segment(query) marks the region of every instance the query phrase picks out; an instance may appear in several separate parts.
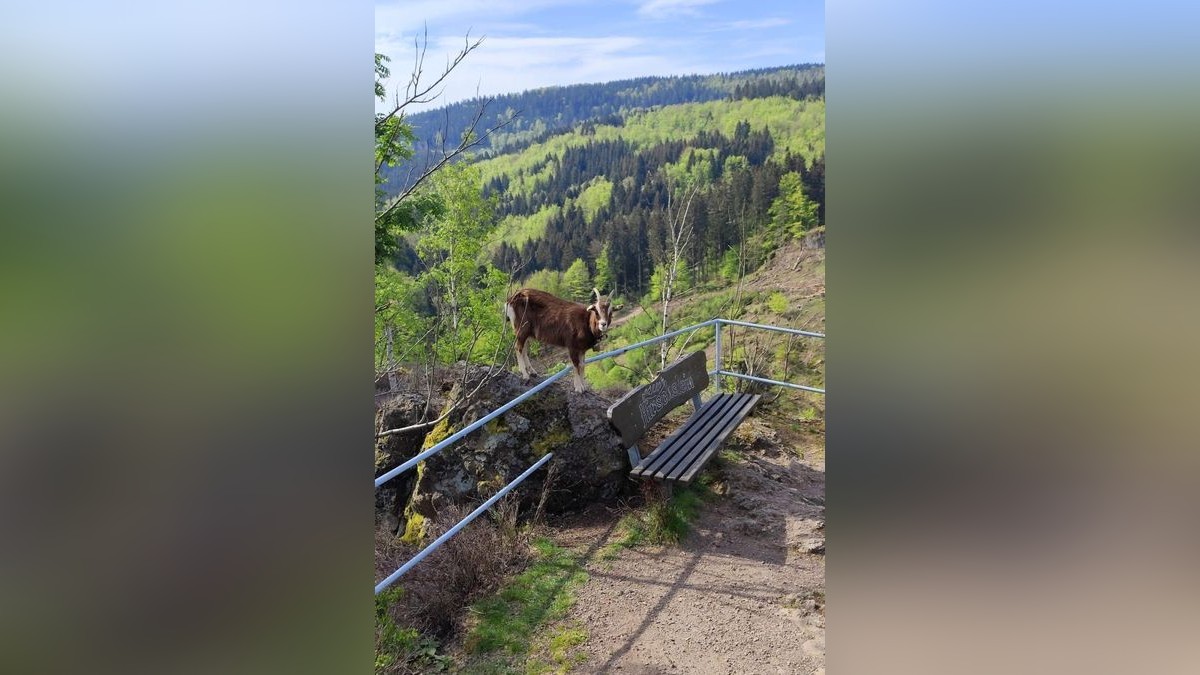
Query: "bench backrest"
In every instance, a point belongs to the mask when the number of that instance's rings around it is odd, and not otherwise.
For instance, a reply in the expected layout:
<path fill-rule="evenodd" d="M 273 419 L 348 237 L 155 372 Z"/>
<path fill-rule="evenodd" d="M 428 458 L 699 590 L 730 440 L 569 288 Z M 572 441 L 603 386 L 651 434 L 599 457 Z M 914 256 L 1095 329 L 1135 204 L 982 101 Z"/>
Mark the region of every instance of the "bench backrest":
<path fill-rule="evenodd" d="M 635 445 L 647 429 L 669 412 L 705 389 L 709 380 L 704 351 L 696 351 L 685 356 L 666 368 L 651 382 L 629 392 L 608 409 L 607 413 L 612 425 L 622 434 L 622 440 L 627 448 Z"/>

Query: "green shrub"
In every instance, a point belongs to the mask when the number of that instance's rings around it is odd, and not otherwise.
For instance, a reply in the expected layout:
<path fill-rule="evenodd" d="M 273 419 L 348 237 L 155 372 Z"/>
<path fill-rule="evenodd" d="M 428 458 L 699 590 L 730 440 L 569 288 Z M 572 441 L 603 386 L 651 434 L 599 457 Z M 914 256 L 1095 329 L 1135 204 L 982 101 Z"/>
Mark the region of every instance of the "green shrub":
<path fill-rule="evenodd" d="M 782 314 L 788 309 L 789 303 L 787 297 L 781 292 L 776 291 L 767 299 L 767 305 L 771 312 L 778 314 Z"/>

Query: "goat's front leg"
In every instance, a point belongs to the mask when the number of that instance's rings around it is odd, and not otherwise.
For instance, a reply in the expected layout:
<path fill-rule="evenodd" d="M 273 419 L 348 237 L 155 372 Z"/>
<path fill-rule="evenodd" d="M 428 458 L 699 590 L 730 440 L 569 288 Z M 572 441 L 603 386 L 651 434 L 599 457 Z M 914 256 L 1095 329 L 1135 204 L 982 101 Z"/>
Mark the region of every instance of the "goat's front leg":
<path fill-rule="evenodd" d="M 584 366 L 581 352 L 570 351 L 570 358 L 574 368 L 574 388 L 577 393 L 581 393 L 586 389 L 586 384 L 583 375 Z"/>
<path fill-rule="evenodd" d="M 522 349 L 522 354 L 529 374 L 533 377 L 540 377 L 540 373 L 535 369 L 531 359 L 528 354 L 528 342 Z"/>
<path fill-rule="evenodd" d="M 516 346 L 516 352 L 519 369 L 520 369 L 523 379 L 527 380 L 530 378 L 532 369 L 530 366 L 528 357 L 526 353 L 527 341 L 518 339 Z"/>

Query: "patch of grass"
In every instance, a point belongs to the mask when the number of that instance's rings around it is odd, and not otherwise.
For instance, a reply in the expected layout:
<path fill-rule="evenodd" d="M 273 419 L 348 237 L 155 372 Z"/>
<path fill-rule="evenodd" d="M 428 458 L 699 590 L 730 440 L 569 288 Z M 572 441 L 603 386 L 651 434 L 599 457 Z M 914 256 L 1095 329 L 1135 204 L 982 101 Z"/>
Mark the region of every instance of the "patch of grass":
<path fill-rule="evenodd" d="M 731 449 L 722 449 L 718 455 L 719 459 L 728 463 L 741 463 L 745 458 L 743 454 L 737 450 Z"/>
<path fill-rule="evenodd" d="M 389 609 L 404 593 L 402 587 L 392 587 L 376 596 L 375 663 L 375 672 L 379 674 L 406 673 L 414 669 L 442 671 L 450 666 L 450 657 L 439 653 L 439 644 L 415 628 L 398 626 Z"/>
<path fill-rule="evenodd" d="M 524 568 L 529 554 L 529 534 L 516 528 L 517 502 L 507 497 L 494 506 L 488 517 L 476 519 L 410 571 L 403 579 L 403 591 L 399 585 L 377 596 L 376 657 L 380 672 L 411 672 L 410 662 L 421 657 L 435 666 L 438 644 L 455 638 L 462 630 L 465 611 L 472 603 L 495 592 L 513 572 Z M 390 573 L 416 552 L 416 546 L 407 545 L 389 532 L 376 532 L 376 582 Z M 466 516 L 466 507 L 448 507 L 435 518 L 424 519 L 427 537 L 437 537 Z"/>
<path fill-rule="evenodd" d="M 703 503 L 713 493 L 709 483 L 703 480 L 678 490 L 668 499 L 657 497 L 649 499 L 645 508 L 626 515 L 619 521 L 617 528 L 620 536 L 602 550 L 600 556 L 602 560 L 613 560 L 622 549 L 632 548 L 642 545 L 671 545 L 680 543 L 687 535 Z"/>
<path fill-rule="evenodd" d="M 498 593 L 475 604 L 471 609 L 475 620 L 465 642 L 468 652 L 484 657 L 472 667 L 472 672 L 509 672 L 527 656 L 539 629 L 563 618 L 575 601 L 574 589 L 587 581 L 588 575 L 575 555 L 544 537 L 532 542 L 536 553 L 534 561 L 525 571 L 518 575 Z M 549 648 L 552 658 L 557 648 L 564 664 L 572 641 L 578 639 L 578 634 L 551 636 Z"/>
<path fill-rule="evenodd" d="M 547 674 L 564 675 L 574 667 L 583 663 L 588 657 L 576 648 L 588 640 L 588 633 L 580 626 L 561 626 L 550 633 L 538 650 L 539 656 L 532 659 L 526 666 L 526 675 L 543 675 Z"/>

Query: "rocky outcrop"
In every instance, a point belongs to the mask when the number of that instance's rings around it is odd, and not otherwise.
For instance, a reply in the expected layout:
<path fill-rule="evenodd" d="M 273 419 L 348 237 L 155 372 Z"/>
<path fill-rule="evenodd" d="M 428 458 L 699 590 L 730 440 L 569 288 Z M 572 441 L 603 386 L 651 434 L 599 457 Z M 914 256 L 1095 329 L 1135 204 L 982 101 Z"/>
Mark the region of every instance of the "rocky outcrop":
<path fill-rule="evenodd" d="M 627 480 L 628 460 L 618 436 L 609 424 L 605 413 L 611 402 L 592 392 L 574 393 L 567 384 L 555 384 L 420 464 L 416 470 L 394 481 L 399 499 L 391 503 L 393 516 L 380 516 L 378 508 L 390 506 L 380 495 L 388 485 L 377 491 L 377 520 L 390 526 L 405 518 L 405 536 L 416 537 L 424 521 L 450 505 L 481 503 L 547 453 L 552 451 L 555 457 L 514 491 L 524 509 L 534 508 L 541 500 L 546 513 L 576 510 L 594 502 L 611 501 L 633 485 Z M 525 392 L 531 386 L 514 374 L 470 367 L 464 385 L 460 370 L 442 405 L 459 398 L 463 390 L 474 391 L 481 380 L 488 379 L 469 402 L 422 436 L 416 448 L 411 437 L 390 444 L 376 443 L 376 475 L 435 444 Z M 418 404 L 399 395 L 379 408 L 387 429 L 406 425 L 397 421 Z M 405 503 L 403 514 L 399 513 L 400 503 Z"/>
<path fill-rule="evenodd" d="M 389 481 L 375 491 L 376 527 L 384 527 L 393 532 L 397 530 L 402 512 L 415 481 L 415 472 L 409 471 Z M 421 449 L 427 434 L 427 429 L 417 429 L 412 431 L 377 438 L 375 444 L 375 476 L 379 476 L 417 455 Z M 417 393 L 395 394 L 382 403 L 376 413 L 376 428 L 380 431 L 407 427 L 420 423 L 426 413 L 427 402 L 425 397 Z"/>

